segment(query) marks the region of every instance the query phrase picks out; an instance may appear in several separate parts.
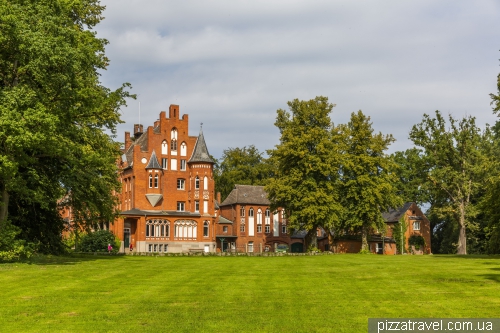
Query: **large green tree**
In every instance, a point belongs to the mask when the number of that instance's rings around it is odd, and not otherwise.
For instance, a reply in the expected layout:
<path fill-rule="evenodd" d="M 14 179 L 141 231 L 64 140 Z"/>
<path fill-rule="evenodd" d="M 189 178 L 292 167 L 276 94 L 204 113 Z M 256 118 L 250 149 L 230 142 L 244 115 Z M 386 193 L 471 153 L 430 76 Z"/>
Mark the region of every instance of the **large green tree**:
<path fill-rule="evenodd" d="M 455 120 L 450 114 L 448 124 L 440 112 L 436 111 L 435 118 L 425 114 L 421 123 L 414 125 L 410 133 L 411 140 L 421 149 L 426 164 L 421 166 L 425 173 L 426 185 L 434 198 L 431 208 L 433 214 L 448 220 L 452 217 L 458 228 L 457 254 L 467 254 L 467 228 L 478 214 L 476 202 L 477 197 L 483 186 L 486 173 L 491 167 L 487 151 L 491 141 L 491 136 L 488 128 L 484 131 L 475 125 L 475 117 L 465 117 L 460 120 Z"/>
<path fill-rule="evenodd" d="M 10 214 L 18 214 L 10 218 L 22 228 L 29 224 L 34 213 L 47 212 L 44 223 L 58 223 L 51 217 L 57 208 L 56 202 L 62 198 L 65 205 L 72 206 L 76 220 L 85 223 L 93 223 L 101 220 L 110 221 L 116 214 L 116 199 L 113 192 L 119 188 L 116 172 L 115 162 L 120 153 L 119 147 L 105 131 L 113 133 L 120 120 L 118 111 L 129 95 L 125 85 L 113 91 L 101 84 L 99 74 L 109 63 L 104 51 L 107 40 L 96 37 L 94 28 L 102 19 L 103 6 L 96 0 L 0 0 L 0 194 L 0 231 Z"/>
<path fill-rule="evenodd" d="M 234 187 L 235 184 L 244 185 L 265 185 L 272 173 L 271 166 L 267 159 L 263 158 L 263 153 L 259 152 L 253 144 L 248 147 L 238 148 L 229 148 L 223 151 L 223 155 L 216 165 L 214 175 L 216 187 L 216 192 L 220 192 L 223 199 L 227 197 Z"/>
<path fill-rule="evenodd" d="M 344 125 L 340 125 L 338 129 L 343 163 L 340 170 L 341 183 L 340 187 L 341 201 L 345 211 L 343 218 L 343 227 L 352 231 L 361 231 L 362 241 L 362 251 L 368 251 L 368 235 L 372 229 L 385 231 L 385 222 L 382 213 L 403 204 L 397 193 L 396 183 L 398 179 L 396 174 L 397 164 L 385 153 L 389 146 L 395 139 L 390 135 L 384 135 L 380 132 L 375 134 L 369 117 L 360 111 L 351 114 L 350 122 Z"/>
<path fill-rule="evenodd" d="M 288 102 L 290 112 L 279 108 L 275 124 L 281 133 L 280 142 L 273 150 L 268 151 L 272 164 L 275 168 L 275 174 L 266 186 L 267 191 L 272 208 L 284 207 L 291 228 L 295 230 L 305 230 L 307 233 L 305 246 L 316 245 L 316 230 L 320 225 L 327 230 L 332 229 L 339 220 L 341 211 L 336 184 L 338 180 L 338 173 L 340 160 L 335 143 L 332 139 L 333 127 L 329 114 L 335 105 L 328 103 L 327 97 L 317 97 L 307 101 L 295 100 Z"/>

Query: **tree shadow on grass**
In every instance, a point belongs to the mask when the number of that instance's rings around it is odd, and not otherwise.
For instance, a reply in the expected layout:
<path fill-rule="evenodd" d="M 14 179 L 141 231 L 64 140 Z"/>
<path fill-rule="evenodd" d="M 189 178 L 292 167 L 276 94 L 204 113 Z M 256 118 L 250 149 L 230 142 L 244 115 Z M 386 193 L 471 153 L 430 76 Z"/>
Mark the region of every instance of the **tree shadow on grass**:
<path fill-rule="evenodd" d="M 101 254 L 74 254 L 59 256 L 55 256 L 37 255 L 32 257 L 28 259 L 21 260 L 20 262 L 31 265 L 74 265 L 83 262 L 93 261 L 100 260 L 122 260 L 124 257 L 124 255 L 118 254 L 113 254 L 111 255 L 103 253 Z"/>

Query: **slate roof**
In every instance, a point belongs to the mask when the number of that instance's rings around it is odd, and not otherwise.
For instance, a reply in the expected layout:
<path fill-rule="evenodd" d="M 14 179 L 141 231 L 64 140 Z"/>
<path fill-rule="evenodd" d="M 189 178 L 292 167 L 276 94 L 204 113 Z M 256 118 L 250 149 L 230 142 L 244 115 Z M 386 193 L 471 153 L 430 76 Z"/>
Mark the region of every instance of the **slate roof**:
<path fill-rule="evenodd" d="M 382 213 L 383 219 L 387 222 L 398 222 L 402 215 L 410 208 L 413 203 L 414 202 L 407 202 L 401 207 L 397 209 L 392 209 L 387 212 Z"/>
<path fill-rule="evenodd" d="M 218 219 L 218 223 L 221 224 L 233 224 L 233 222 L 221 216 L 219 216 Z"/>
<path fill-rule="evenodd" d="M 228 196 L 220 205 L 221 206 L 236 204 L 243 204 L 266 205 L 270 205 L 270 202 L 267 198 L 267 194 L 264 189 L 264 186 L 244 185 L 235 185 L 234 189 L 231 192 Z"/>
<path fill-rule="evenodd" d="M 139 145 L 141 149 L 142 152 L 148 151 L 148 139 L 147 141 L 148 136 L 148 132 L 146 131 L 138 138 L 134 141 L 132 143 L 125 153 L 125 156 L 128 163 L 129 167 L 132 167 L 133 161 L 133 150 L 135 145 Z"/>
<path fill-rule="evenodd" d="M 146 167 L 146 169 L 162 169 L 162 168 L 159 163 L 154 149 L 153 151 L 148 164 Z"/>
<path fill-rule="evenodd" d="M 204 137 L 202 130 L 200 130 L 200 132 L 194 147 L 192 155 L 188 163 L 201 162 L 205 162 L 212 163 L 213 165 L 214 162 L 210 157 L 207 146 L 206 145 Z"/>

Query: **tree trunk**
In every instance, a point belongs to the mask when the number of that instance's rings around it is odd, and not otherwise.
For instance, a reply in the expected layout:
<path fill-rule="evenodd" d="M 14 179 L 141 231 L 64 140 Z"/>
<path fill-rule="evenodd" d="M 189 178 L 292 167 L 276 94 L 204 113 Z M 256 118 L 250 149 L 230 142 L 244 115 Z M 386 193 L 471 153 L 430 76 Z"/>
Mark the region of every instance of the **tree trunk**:
<path fill-rule="evenodd" d="M 8 214 L 9 196 L 10 198 L 9 194 L 5 188 L 5 185 L 3 185 L 2 192 L 2 197 L 0 205 L 0 230 L 2 229 L 7 220 Z"/>
<path fill-rule="evenodd" d="M 368 228 L 364 226 L 362 228 L 362 235 L 361 233 L 362 238 L 361 251 L 369 251 L 369 246 L 367 238 L 368 238 Z"/>
<path fill-rule="evenodd" d="M 459 226 L 459 234 L 457 250 L 457 254 L 463 255 L 467 255 L 466 248 L 466 235 L 465 214 L 465 210 L 464 203 L 461 203 L 459 209 L 460 209 Z"/>
<path fill-rule="evenodd" d="M 317 232 L 316 228 L 311 229 L 313 230 L 309 230 L 304 240 L 305 240 L 305 249 L 303 250 L 307 251 L 311 247 L 317 248 Z"/>

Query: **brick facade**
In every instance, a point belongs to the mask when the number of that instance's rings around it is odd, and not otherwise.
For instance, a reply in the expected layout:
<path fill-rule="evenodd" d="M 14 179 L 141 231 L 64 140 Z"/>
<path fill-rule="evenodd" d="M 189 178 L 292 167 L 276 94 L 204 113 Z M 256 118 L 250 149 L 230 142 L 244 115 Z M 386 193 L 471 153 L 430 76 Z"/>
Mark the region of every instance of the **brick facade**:
<path fill-rule="evenodd" d="M 133 138 L 129 132 L 125 132 L 124 153 L 119 163 L 122 191 L 119 195 L 121 215 L 110 228 L 122 241 L 122 251 L 128 252 L 131 243 L 134 251 L 145 252 L 215 252 L 215 207 L 213 169 L 214 162 L 210 159 L 202 131 L 198 136 L 190 136 L 188 132 L 188 114 L 181 117 L 179 105 L 170 105 L 167 118 L 166 111 L 161 112 L 158 120 L 144 131 L 141 124 L 134 125 Z"/>

